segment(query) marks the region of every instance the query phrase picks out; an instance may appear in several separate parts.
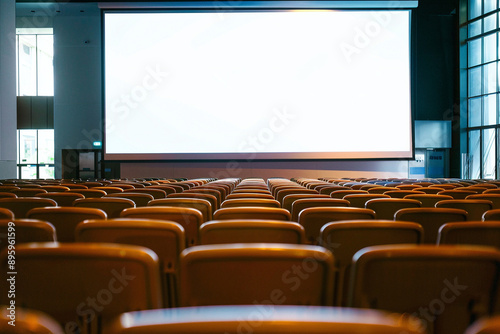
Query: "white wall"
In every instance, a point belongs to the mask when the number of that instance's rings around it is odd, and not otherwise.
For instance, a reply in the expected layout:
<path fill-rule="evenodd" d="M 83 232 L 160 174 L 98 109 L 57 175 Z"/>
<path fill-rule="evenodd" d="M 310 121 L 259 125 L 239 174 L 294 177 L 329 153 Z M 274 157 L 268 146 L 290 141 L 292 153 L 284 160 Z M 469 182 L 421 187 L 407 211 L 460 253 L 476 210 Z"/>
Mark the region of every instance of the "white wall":
<path fill-rule="evenodd" d="M 17 127 L 16 104 L 16 74 L 15 47 L 16 43 L 15 28 L 15 0 L 1 0 L 0 3 L 0 98 L 0 179 L 17 178 L 16 161 L 17 157 L 16 150 L 16 131 Z"/>
<path fill-rule="evenodd" d="M 101 33 L 100 12 L 95 4 L 66 4 L 61 7 L 61 13 L 53 17 L 54 39 L 54 74 L 55 78 L 54 97 L 55 164 L 56 168 L 56 178 L 61 178 L 62 159 L 61 155 L 62 149 L 91 149 L 93 141 L 101 141 L 102 104 L 101 73 Z"/>
<path fill-rule="evenodd" d="M 177 178 L 182 177 L 191 178 L 212 177 L 219 178 L 235 177 L 239 178 L 254 177 L 261 177 L 266 179 L 272 177 L 280 177 L 289 178 L 298 177 L 315 178 L 326 177 L 331 178 L 354 177 L 376 177 L 380 178 L 397 177 L 404 178 L 408 176 L 408 161 L 402 160 L 392 161 L 302 161 L 298 162 L 280 161 L 253 161 L 205 162 L 183 162 L 121 163 L 121 178 L 146 177 L 168 177 Z"/>

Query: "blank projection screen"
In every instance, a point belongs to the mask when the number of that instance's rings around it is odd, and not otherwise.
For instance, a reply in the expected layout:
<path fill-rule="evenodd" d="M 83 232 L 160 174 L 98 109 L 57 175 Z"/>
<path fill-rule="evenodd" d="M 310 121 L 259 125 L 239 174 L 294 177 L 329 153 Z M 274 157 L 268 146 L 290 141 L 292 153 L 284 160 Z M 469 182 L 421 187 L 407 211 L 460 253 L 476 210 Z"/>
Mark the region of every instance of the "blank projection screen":
<path fill-rule="evenodd" d="M 231 159 L 336 159 L 411 158 L 413 154 L 410 91 L 410 10 L 321 10 L 243 11 L 187 11 L 135 12 L 105 11 L 104 16 L 105 100 L 105 156 L 106 160 Z"/>

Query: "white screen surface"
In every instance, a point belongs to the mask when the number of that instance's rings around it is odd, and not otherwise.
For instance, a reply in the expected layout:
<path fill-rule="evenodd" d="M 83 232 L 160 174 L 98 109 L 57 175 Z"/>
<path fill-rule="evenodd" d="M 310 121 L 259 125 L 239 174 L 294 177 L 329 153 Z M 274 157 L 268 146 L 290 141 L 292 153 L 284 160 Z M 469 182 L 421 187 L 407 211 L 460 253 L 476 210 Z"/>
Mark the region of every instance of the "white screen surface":
<path fill-rule="evenodd" d="M 201 12 L 105 13 L 105 159 L 205 159 L 346 158 L 403 158 L 412 156 L 410 85 L 410 11 L 395 11 L 300 11 Z"/>

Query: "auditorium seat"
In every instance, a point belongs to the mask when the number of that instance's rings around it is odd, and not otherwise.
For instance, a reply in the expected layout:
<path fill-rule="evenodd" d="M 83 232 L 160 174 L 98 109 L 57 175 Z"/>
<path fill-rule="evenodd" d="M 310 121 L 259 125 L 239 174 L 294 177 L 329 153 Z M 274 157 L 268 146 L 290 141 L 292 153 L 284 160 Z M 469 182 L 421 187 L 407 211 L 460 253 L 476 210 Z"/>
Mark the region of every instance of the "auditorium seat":
<path fill-rule="evenodd" d="M 221 204 L 221 208 L 236 207 L 246 207 L 250 206 L 259 207 L 268 207 L 279 208 L 281 207 L 280 203 L 276 200 L 272 199 L 256 198 L 239 198 L 235 199 L 228 199 L 224 200 Z"/>
<path fill-rule="evenodd" d="M 274 198 L 270 193 L 252 192 L 235 192 L 235 191 L 230 194 L 226 196 L 226 200 L 232 199 L 245 198 L 255 198 L 270 199 L 274 199 Z"/>
<path fill-rule="evenodd" d="M 349 201 L 351 207 L 365 208 L 365 205 L 368 200 L 378 198 L 390 198 L 390 196 L 389 195 L 381 194 L 371 194 L 367 193 L 365 194 L 352 194 L 344 196 L 343 199 Z"/>
<path fill-rule="evenodd" d="M 478 320 L 468 327 L 464 334 L 496 334 L 500 333 L 500 315 L 494 315 L 490 317 L 485 317 Z"/>
<path fill-rule="evenodd" d="M 333 255 L 327 249 L 317 246 L 282 244 L 224 244 L 196 246 L 185 249 L 181 255 L 179 277 L 181 281 L 180 288 L 180 306 L 233 305 L 261 304 L 308 305 L 331 306 L 333 301 L 334 268 Z"/>
<path fill-rule="evenodd" d="M 343 199 L 344 196 L 354 194 L 368 194 L 368 191 L 366 190 L 356 190 L 351 189 L 347 190 L 336 190 L 330 193 L 330 197 L 334 198 Z"/>
<path fill-rule="evenodd" d="M 123 190 L 131 189 L 135 189 L 136 187 L 135 185 L 123 183 L 117 182 L 112 182 L 109 186 L 121 188 Z"/>
<path fill-rule="evenodd" d="M 422 187 L 428 187 L 432 185 L 433 185 L 437 184 L 434 182 L 426 181 L 418 180 L 420 181 L 412 182 L 413 185 L 418 185 Z"/>
<path fill-rule="evenodd" d="M 68 191 L 81 194 L 85 196 L 85 198 L 97 198 L 102 197 L 106 195 L 106 192 L 102 190 L 94 189 L 88 188 L 90 189 L 72 189 Z"/>
<path fill-rule="evenodd" d="M 368 190 L 372 188 L 380 187 L 380 185 L 374 184 L 366 184 L 362 186 L 358 189 L 363 190 Z"/>
<path fill-rule="evenodd" d="M 429 194 L 425 193 L 426 194 L 411 194 L 404 197 L 406 199 L 410 199 L 417 200 L 421 202 L 421 207 L 435 207 L 436 203 L 442 200 L 450 200 L 454 198 L 448 195 Z"/>
<path fill-rule="evenodd" d="M 34 208 L 43 207 L 56 206 L 57 204 L 54 200 L 46 198 L 30 197 L 21 197 L 19 198 L 0 198 L 0 208 L 5 208 L 13 212 L 15 218 L 26 218 L 27 212 Z"/>
<path fill-rule="evenodd" d="M 438 194 L 438 193 L 443 191 L 447 189 L 435 187 L 421 187 L 423 188 L 419 188 L 418 191 L 423 192 L 427 194 Z"/>
<path fill-rule="evenodd" d="M 360 219 L 367 220 L 375 219 L 376 215 L 373 210 L 364 208 L 342 207 L 314 207 L 310 208 L 306 208 L 299 213 L 298 219 L 298 223 L 304 227 L 308 244 L 318 244 L 320 241 L 320 233 L 321 229 L 325 224 L 333 221 L 346 220 L 358 220 Z"/>
<path fill-rule="evenodd" d="M 438 193 L 438 194 L 443 195 L 448 195 L 454 198 L 455 199 L 464 199 L 468 196 L 470 195 L 477 194 L 477 192 L 473 191 L 462 190 L 458 189 L 449 189 L 451 190 L 446 190 L 439 192 Z"/>
<path fill-rule="evenodd" d="M 14 194 L 19 197 L 36 197 L 40 194 L 45 193 L 49 192 L 48 191 L 41 188 L 19 188 L 21 189 L 17 189 L 10 191 Z"/>
<path fill-rule="evenodd" d="M 297 222 L 299 214 L 303 209 L 311 207 L 347 207 L 351 204 L 346 199 L 330 198 L 303 198 L 295 200 L 292 204 L 291 213 L 291 220 Z"/>
<path fill-rule="evenodd" d="M 70 189 L 70 188 L 65 186 L 59 185 L 44 185 L 40 187 L 50 193 L 51 192 L 62 192 L 69 191 Z"/>
<path fill-rule="evenodd" d="M 382 194 L 388 191 L 395 191 L 399 189 L 395 187 L 377 186 L 379 187 L 372 187 L 367 190 L 369 193 L 376 194 Z"/>
<path fill-rule="evenodd" d="M 347 300 L 352 259 L 355 253 L 365 247 L 377 245 L 398 244 L 420 244 L 423 240 L 423 229 L 420 224 L 409 222 L 376 219 L 374 220 L 355 220 L 331 222 L 324 225 L 321 230 L 320 235 L 320 245 L 330 250 L 334 254 L 337 271 L 335 281 L 335 305 L 340 306 L 347 306 Z"/>
<path fill-rule="evenodd" d="M 164 185 L 166 185 L 171 188 L 174 188 L 176 192 L 182 192 L 187 189 L 190 189 L 191 187 L 191 185 L 183 184 L 181 185 L 177 183 L 179 182 L 171 182 L 169 183 L 165 183 L 160 186 L 161 187 L 163 188 Z M 155 188 L 157 187 L 156 185 Z"/>
<path fill-rule="evenodd" d="M 179 188 L 171 186 L 169 186 L 166 184 L 161 184 L 159 185 L 155 185 L 147 186 L 146 188 L 154 189 L 158 189 L 162 190 L 166 193 L 167 197 L 168 195 L 173 193 L 182 192 L 183 190 L 181 187 L 179 190 Z"/>
<path fill-rule="evenodd" d="M 500 209 L 491 209 L 493 210 L 489 210 L 483 214 L 482 220 L 485 221 L 490 221 L 495 220 L 500 221 Z"/>
<path fill-rule="evenodd" d="M 324 194 L 289 194 L 283 198 L 282 204 L 282 208 L 283 208 L 291 212 L 293 202 L 299 199 L 310 198 L 332 198 L 328 195 Z"/>
<path fill-rule="evenodd" d="M 167 198 L 195 198 L 202 199 L 206 200 L 210 202 L 212 208 L 212 212 L 213 212 L 219 208 L 219 205 L 216 197 L 212 195 L 205 193 L 194 193 L 190 192 L 188 193 L 184 192 L 182 193 L 175 193 L 167 195 Z"/>
<path fill-rule="evenodd" d="M 282 208 L 260 207 L 230 207 L 228 208 L 222 208 L 214 212 L 213 217 L 214 220 L 237 219 L 258 219 L 275 220 L 279 220 L 290 221 L 291 217 L 290 212 L 287 210 Z"/>
<path fill-rule="evenodd" d="M 319 192 L 324 188 L 332 187 L 332 184 L 325 181 L 318 181 L 320 182 L 311 185 L 310 187 L 315 190 Z"/>
<path fill-rule="evenodd" d="M 163 274 L 163 298 L 165 307 L 173 307 L 177 306 L 177 284 L 178 286 L 177 274 L 180 254 L 185 247 L 185 233 L 183 227 L 178 223 L 171 221 L 144 219 L 137 218 L 133 219 L 119 218 L 121 219 L 95 220 L 86 220 L 77 225 L 75 234 L 76 236 L 76 242 L 111 243 L 128 244 L 146 247 L 155 252 L 158 256 Z"/>
<path fill-rule="evenodd" d="M 447 208 L 424 208 L 407 208 L 396 211 L 395 220 L 408 221 L 419 223 L 424 229 L 424 243 L 432 244 L 436 244 L 438 232 L 439 228 L 445 223 L 452 222 L 461 222 L 467 220 L 467 212 L 461 209 Z"/>
<path fill-rule="evenodd" d="M 200 235 L 200 244 L 204 245 L 209 244 L 246 243 L 280 243 L 301 244 L 305 242 L 305 235 L 303 227 L 297 223 L 287 221 L 273 220 L 268 220 L 249 219 L 245 220 L 212 220 L 201 225 L 199 233 Z"/>
<path fill-rule="evenodd" d="M 94 208 L 78 207 L 42 207 L 32 209 L 27 213 L 27 218 L 46 221 L 51 223 L 56 228 L 57 241 L 62 242 L 75 242 L 75 230 L 77 225 L 82 221 L 88 219 L 107 219 L 106 213 L 102 210 Z"/>
<path fill-rule="evenodd" d="M 480 194 L 476 194 L 467 196 L 466 199 L 475 199 L 488 200 L 492 202 L 492 209 L 500 209 L 500 194 L 484 193 Z"/>
<path fill-rule="evenodd" d="M 446 223 L 440 227 L 438 235 L 437 244 L 458 244 L 465 245 L 469 244 L 474 245 L 492 246 L 500 249 L 500 221 L 490 221 L 486 222 L 480 221 L 472 221 L 468 222 Z"/>
<path fill-rule="evenodd" d="M 9 245 L 9 243 L 7 238 L 9 234 L 9 227 L 12 227 L 15 234 L 15 244 L 16 248 L 19 244 L 33 242 L 52 242 L 57 241 L 55 228 L 50 222 L 24 218 L 22 219 L 0 219 L 0 252 Z"/>
<path fill-rule="evenodd" d="M 485 187 L 481 187 L 480 185 L 470 185 L 472 186 L 467 186 L 459 188 L 461 190 L 477 192 L 475 193 L 480 194 L 482 193 L 489 188 Z"/>
<path fill-rule="evenodd" d="M 365 208 L 375 211 L 377 219 L 394 220 L 395 213 L 399 210 L 405 208 L 416 208 L 421 207 L 420 201 L 412 199 L 396 198 L 377 198 L 369 200 L 365 203 Z"/>
<path fill-rule="evenodd" d="M 387 191 L 383 193 L 387 195 L 388 195 L 392 198 L 403 198 L 407 195 L 418 194 L 426 194 L 423 192 L 421 192 L 417 190 L 393 190 L 391 191 Z"/>
<path fill-rule="evenodd" d="M 10 192 L 1 192 L 0 190 L 0 198 L 16 198 L 19 197 L 15 194 Z"/>
<path fill-rule="evenodd" d="M 25 181 L 17 180 L 15 184 L 16 184 L 17 187 L 22 188 L 41 188 L 41 185 L 33 182 L 31 181 Z"/>
<path fill-rule="evenodd" d="M 122 211 L 119 217 L 128 219 L 139 218 L 173 221 L 178 223 L 185 229 L 186 243 L 186 247 L 198 244 L 198 234 L 199 228 L 203 222 L 203 215 L 199 210 L 187 207 L 161 206 L 148 206 L 146 207 L 130 208 Z"/>
<path fill-rule="evenodd" d="M 194 187 L 193 186 L 191 183 L 183 182 L 171 182 L 167 184 L 170 186 L 175 186 L 180 187 L 184 190 L 182 191 L 188 190 Z"/>
<path fill-rule="evenodd" d="M 38 310 L 47 314 L 63 325 L 66 333 L 83 333 L 94 334 L 101 333 L 101 327 L 113 318 L 124 312 L 159 308 L 163 307 L 161 293 L 161 284 L 158 257 L 153 251 L 143 247 L 128 245 L 81 243 L 30 243 L 18 245 L 16 251 L 15 301 L 17 306 Z M 0 260 L 0 266 L 3 273 L 8 271 L 5 251 Z M 9 282 L 3 278 L 0 283 L 0 291 L 8 291 Z M 7 305 L 7 293 L 1 293 L 0 304 Z"/>
<path fill-rule="evenodd" d="M 265 182 L 253 182 L 255 183 L 249 182 L 242 182 L 235 186 L 235 187 L 233 191 L 244 189 L 260 190 L 264 190 L 269 191 L 269 189 Z"/>
<path fill-rule="evenodd" d="M 195 188 L 188 190 L 183 191 L 182 194 L 198 194 L 211 195 L 215 197 L 216 198 L 216 202 L 215 207 L 219 209 L 222 202 L 222 198 L 220 190 L 214 189 L 203 189 L 196 187 Z M 172 196 L 173 194 L 169 195 L 167 196 Z"/>
<path fill-rule="evenodd" d="M 419 190 L 419 188 L 422 188 L 422 185 L 412 184 L 402 184 L 400 185 L 394 186 L 400 190 Z"/>
<path fill-rule="evenodd" d="M 321 194 L 328 195 L 328 197 L 331 193 L 332 192 L 338 190 L 350 190 L 350 188 L 349 187 L 339 186 L 332 186 L 331 184 L 320 187 L 319 189 L 315 189 Z"/>
<path fill-rule="evenodd" d="M 105 191 L 107 193 L 105 194 L 120 193 L 124 191 L 122 188 L 110 186 L 100 186 L 98 187 L 94 187 L 93 189 Z"/>
<path fill-rule="evenodd" d="M 88 198 L 78 199 L 73 202 L 73 207 L 80 207 L 95 208 L 103 210 L 106 214 L 108 218 L 116 218 L 120 217 L 120 212 L 127 208 L 131 208 L 135 207 L 135 203 L 130 199 L 114 197 L 103 197 L 101 198 Z"/>
<path fill-rule="evenodd" d="M 0 219 L 14 219 L 14 214 L 11 210 L 4 208 L 0 207 Z"/>
<path fill-rule="evenodd" d="M 271 190 L 273 197 L 277 198 L 277 193 L 282 190 L 292 190 L 291 194 L 292 193 L 298 193 L 293 191 L 293 190 L 302 191 L 305 191 L 302 193 L 318 193 L 314 191 L 310 191 L 310 189 L 308 189 L 293 182 L 290 182 L 290 183 L 279 185 L 272 186 L 270 190 Z"/>
<path fill-rule="evenodd" d="M 353 259 L 349 307 L 377 309 L 417 316 L 421 322 L 421 328 L 435 334 L 462 334 L 475 319 L 491 315 L 498 307 L 498 279 L 500 272 L 500 251 L 490 247 L 429 245 L 387 245 L 367 247 L 357 252 Z"/>
<path fill-rule="evenodd" d="M 364 189 L 360 189 L 366 185 L 366 183 L 362 182 L 350 182 L 352 183 L 347 183 L 343 184 L 344 187 L 348 187 L 354 190 L 366 190 Z"/>
<path fill-rule="evenodd" d="M 472 199 L 454 199 L 452 200 L 446 200 L 440 201 L 435 204 L 435 207 L 440 208 L 451 208 L 462 209 L 467 211 L 467 220 L 472 221 L 477 221 L 482 219 L 483 214 L 487 211 L 492 209 L 492 202 L 488 200 Z"/>
<path fill-rule="evenodd" d="M 80 183 L 61 183 L 61 186 L 63 186 L 67 187 L 71 189 L 89 189 L 88 187 Z"/>
<path fill-rule="evenodd" d="M 84 181 L 82 184 L 88 187 L 88 189 L 93 189 L 91 188 L 99 187 L 104 185 L 104 183 L 96 181 Z"/>
<path fill-rule="evenodd" d="M 282 206 L 284 197 L 291 194 L 319 194 L 318 191 L 312 189 L 308 189 L 304 187 L 300 188 L 281 189 L 277 191 L 275 197 L 278 202 L 279 202 Z"/>
<path fill-rule="evenodd" d="M 13 309 L 13 313 L 11 312 L 12 306 L 10 305 L 0 306 L 0 333 L 5 334 L 66 334 L 62 326 L 54 319 L 46 313 L 31 309 L 27 309 L 17 306 Z"/>
<path fill-rule="evenodd" d="M 201 198 L 196 198 L 184 197 L 186 198 L 178 197 L 167 197 L 169 198 L 156 199 L 149 202 L 147 206 L 167 206 L 184 207 L 193 208 L 198 210 L 202 213 L 203 219 L 202 221 L 204 222 L 212 220 L 213 214 L 213 209 L 211 204 L 208 200 Z"/>
<path fill-rule="evenodd" d="M 126 193 L 130 192 L 139 193 L 144 193 L 152 195 L 154 199 L 158 199 L 165 198 L 167 195 L 166 191 L 165 191 L 161 189 L 155 189 L 147 187 L 143 188 L 127 189 L 122 192 Z"/>
<path fill-rule="evenodd" d="M 440 184 L 429 185 L 430 188 L 435 188 L 433 187 L 440 188 L 446 190 L 452 190 L 458 188 L 463 187 L 463 185 L 448 183 L 438 183 Z"/>
<path fill-rule="evenodd" d="M 470 187 L 477 187 L 489 189 L 498 189 L 498 185 L 493 183 L 483 182 L 477 184 Z"/>
<path fill-rule="evenodd" d="M 219 192 L 220 196 L 221 202 L 225 200 L 225 198 L 231 191 L 231 187 L 226 184 L 217 184 L 214 182 L 199 186 L 197 186 L 190 189 L 193 190 L 215 190 Z"/>
<path fill-rule="evenodd" d="M 14 185 L 0 185 L 0 192 L 11 192 L 13 190 L 20 189 L 20 188 Z"/>
<path fill-rule="evenodd" d="M 114 193 L 103 196 L 103 197 L 108 198 L 125 198 L 133 201 L 134 202 L 136 207 L 143 207 L 147 206 L 147 204 L 155 198 L 151 195 L 146 193 L 124 192 L 126 191 L 119 193 Z"/>
<path fill-rule="evenodd" d="M 212 306 L 130 312 L 121 315 L 114 320 L 106 332 L 110 334 L 158 334 L 162 333 L 193 334 L 246 333 L 259 334 L 305 334 L 425 334 L 411 325 L 411 320 L 403 321 L 396 315 L 381 311 L 315 306 L 299 306 L 277 305 L 263 305 Z"/>
<path fill-rule="evenodd" d="M 327 182 L 316 179 L 310 179 L 309 181 L 305 181 L 301 184 L 304 186 L 309 189 L 311 189 L 315 190 L 319 192 L 319 189 L 315 189 L 318 187 L 321 188 L 321 186 L 325 186 L 325 185 L 329 186 L 329 183 Z"/>
<path fill-rule="evenodd" d="M 75 200 L 86 198 L 83 194 L 67 191 L 63 192 L 51 192 L 43 194 L 40 194 L 36 197 L 44 198 L 48 198 L 54 200 L 57 204 L 59 206 L 72 206 Z"/>
<path fill-rule="evenodd" d="M 256 187 L 236 187 L 236 189 L 230 194 L 245 193 L 250 193 L 263 194 L 270 195 L 272 196 L 271 192 L 266 188 Z"/>

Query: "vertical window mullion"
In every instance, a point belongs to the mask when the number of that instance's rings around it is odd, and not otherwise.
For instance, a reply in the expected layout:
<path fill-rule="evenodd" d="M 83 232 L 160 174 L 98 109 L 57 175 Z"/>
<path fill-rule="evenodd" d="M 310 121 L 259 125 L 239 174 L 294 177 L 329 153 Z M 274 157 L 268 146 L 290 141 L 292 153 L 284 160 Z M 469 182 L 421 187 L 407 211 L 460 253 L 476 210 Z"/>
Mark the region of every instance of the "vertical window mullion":
<path fill-rule="evenodd" d="M 40 35 L 36 34 L 35 37 L 35 75 L 35 88 L 36 96 L 38 96 L 38 36 Z"/>
<path fill-rule="evenodd" d="M 477 132 L 479 137 L 478 140 L 478 149 L 477 151 L 479 156 L 477 157 L 478 165 L 478 169 L 479 173 L 474 177 L 481 179 L 482 177 L 482 130 L 478 130 Z"/>
<path fill-rule="evenodd" d="M 40 147 L 39 138 L 39 130 L 36 130 L 36 144 L 37 142 L 36 149 L 36 178 L 38 179 L 40 174 L 39 171 L 39 145 Z M 38 92 L 38 79 L 37 81 L 37 94 Z M 37 53 L 38 55 L 38 52 Z"/>
<path fill-rule="evenodd" d="M 16 87 L 17 89 L 16 96 L 19 96 L 20 89 L 19 82 L 20 82 L 19 77 L 20 73 L 19 72 L 19 50 L 19 35 L 16 34 L 16 70 L 17 76 Z"/>
<path fill-rule="evenodd" d="M 499 133 L 499 128 L 496 128 L 495 131 L 495 136 L 496 134 L 495 141 L 495 162 L 495 172 L 494 174 L 496 179 L 500 178 L 499 177 L 499 170 L 498 166 L 499 160 L 499 138 L 498 138 L 500 131 Z"/>

